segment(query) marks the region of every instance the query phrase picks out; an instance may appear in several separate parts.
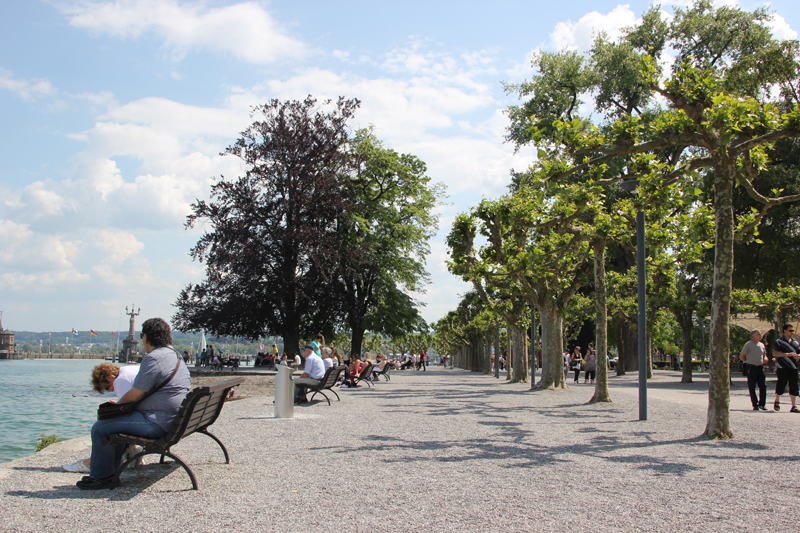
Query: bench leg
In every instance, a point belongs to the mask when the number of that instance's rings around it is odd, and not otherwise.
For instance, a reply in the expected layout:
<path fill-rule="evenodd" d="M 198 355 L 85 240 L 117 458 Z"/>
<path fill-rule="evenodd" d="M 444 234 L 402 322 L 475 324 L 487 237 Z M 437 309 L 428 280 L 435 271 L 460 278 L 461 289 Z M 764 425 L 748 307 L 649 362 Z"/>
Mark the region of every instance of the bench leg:
<path fill-rule="evenodd" d="M 183 462 L 184 461 L 169 451 L 165 451 L 165 455 L 173 459 L 186 471 L 189 476 L 192 483 L 193 490 L 198 490 L 198 486 L 196 478 L 193 472 L 187 464 Z"/>
<path fill-rule="evenodd" d="M 144 456 L 149 453 L 145 450 L 140 453 L 134 456 L 129 458 L 119 466 L 115 473 L 111 483 L 111 488 L 114 489 L 120 485 L 120 476 L 121 474 L 129 464 Z"/>
<path fill-rule="evenodd" d="M 324 396 L 327 401 L 329 406 L 330 406 L 330 400 L 324 392 L 320 390 L 316 391 L 315 391 L 313 395 L 309 398 L 309 402 L 312 400 L 317 393 L 318 393 Z"/>
<path fill-rule="evenodd" d="M 337 392 L 336 392 L 333 388 L 329 389 L 337 398 L 338 401 L 340 401 L 340 397 L 339 397 Z"/>
<path fill-rule="evenodd" d="M 230 464 L 229 455 L 228 451 L 224 445 L 216 436 L 211 433 L 206 429 L 200 432 L 204 434 L 216 441 L 221 448 L 225 456 L 226 464 Z"/>

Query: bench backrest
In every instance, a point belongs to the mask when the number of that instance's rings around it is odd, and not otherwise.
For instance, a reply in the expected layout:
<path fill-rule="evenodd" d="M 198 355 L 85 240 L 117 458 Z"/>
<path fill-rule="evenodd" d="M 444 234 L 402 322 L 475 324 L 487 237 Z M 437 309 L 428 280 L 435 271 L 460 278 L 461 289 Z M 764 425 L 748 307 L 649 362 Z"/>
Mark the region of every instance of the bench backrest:
<path fill-rule="evenodd" d="M 370 377 L 375 365 L 371 363 L 364 367 L 359 375 L 359 379 L 366 379 Z"/>
<path fill-rule="evenodd" d="M 342 374 L 347 368 L 345 365 L 340 365 L 329 368 L 326 374 L 323 378 L 320 383 L 320 389 L 331 389 L 339 380 Z"/>
<path fill-rule="evenodd" d="M 168 446 L 175 444 L 181 439 L 195 432 L 200 431 L 212 425 L 218 417 L 227 398 L 228 392 L 234 387 L 244 382 L 246 378 L 240 377 L 213 384 L 214 385 L 198 387 L 192 390 L 185 398 L 169 432 L 163 439 Z"/>

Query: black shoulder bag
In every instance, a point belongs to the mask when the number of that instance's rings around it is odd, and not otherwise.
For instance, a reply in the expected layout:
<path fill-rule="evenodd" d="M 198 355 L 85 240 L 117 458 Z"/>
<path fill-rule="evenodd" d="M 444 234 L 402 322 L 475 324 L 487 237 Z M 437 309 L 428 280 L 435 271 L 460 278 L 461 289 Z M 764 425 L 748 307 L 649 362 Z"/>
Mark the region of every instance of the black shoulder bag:
<path fill-rule="evenodd" d="M 144 400 L 162 388 L 173 379 L 180 367 L 181 358 L 177 351 L 171 348 L 176 354 L 178 361 L 175 368 L 169 377 L 163 382 L 156 387 L 147 392 L 144 396 L 135 402 L 130 402 L 121 404 L 113 402 L 106 402 L 98 406 L 97 416 L 98 420 L 104 420 L 127 414 L 133 411 L 136 405 Z"/>

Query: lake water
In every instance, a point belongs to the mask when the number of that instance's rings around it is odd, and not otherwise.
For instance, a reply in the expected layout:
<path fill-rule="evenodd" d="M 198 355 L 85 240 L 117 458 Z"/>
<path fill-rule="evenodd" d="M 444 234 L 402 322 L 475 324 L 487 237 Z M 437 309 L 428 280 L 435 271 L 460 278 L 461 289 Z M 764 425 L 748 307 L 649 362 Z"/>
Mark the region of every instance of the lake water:
<path fill-rule="evenodd" d="M 96 420 L 96 407 L 107 399 L 92 395 L 90 381 L 91 369 L 102 360 L 0 360 L 0 462 L 4 462 L 34 453 L 39 434 L 55 435 L 64 440 L 89 434 L 92 423 Z"/>

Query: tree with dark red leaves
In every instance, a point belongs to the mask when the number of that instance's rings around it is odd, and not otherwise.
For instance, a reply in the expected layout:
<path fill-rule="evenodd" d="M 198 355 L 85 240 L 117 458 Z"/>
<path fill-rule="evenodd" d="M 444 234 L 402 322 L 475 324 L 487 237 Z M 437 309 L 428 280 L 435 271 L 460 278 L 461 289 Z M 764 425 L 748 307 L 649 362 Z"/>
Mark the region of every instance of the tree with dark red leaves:
<path fill-rule="evenodd" d="M 173 318 L 176 330 L 195 331 L 204 328 L 212 334 L 239 335 L 253 339 L 271 333 L 282 334 L 288 354 L 299 349 L 299 336 L 321 331 L 323 322 L 329 325 L 337 318 L 327 313 L 329 299 L 335 297 L 329 290 L 336 254 L 336 225 L 346 211 L 347 195 L 341 176 L 349 173 L 350 159 L 347 154 L 348 132 L 347 123 L 359 106 L 360 101 L 341 98 L 336 102 L 327 101 L 320 104 L 310 96 L 303 101 L 271 101 L 254 109 L 253 114 L 257 119 L 225 153 L 241 158 L 247 169 L 244 175 L 234 180 L 220 179 L 212 188 L 210 201 L 196 201 L 186 223 L 188 228 L 202 221 L 209 227 L 191 251 L 192 257 L 206 265 L 206 281 L 183 289 L 175 305 L 179 310 Z"/>

